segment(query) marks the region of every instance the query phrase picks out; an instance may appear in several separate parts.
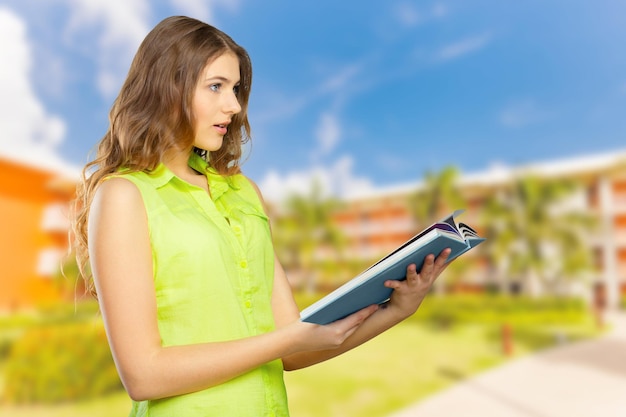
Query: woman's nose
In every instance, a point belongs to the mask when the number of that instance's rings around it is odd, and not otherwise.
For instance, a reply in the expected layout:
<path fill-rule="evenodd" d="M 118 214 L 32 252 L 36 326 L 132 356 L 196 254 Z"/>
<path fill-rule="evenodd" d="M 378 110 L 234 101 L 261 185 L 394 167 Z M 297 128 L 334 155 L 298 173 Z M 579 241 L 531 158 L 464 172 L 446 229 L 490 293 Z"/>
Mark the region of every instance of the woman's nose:
<path fill-rule="evenodd" d="M 234 92 L 232 93 L 227 95 L 225 99 L 224 108 L 224 112 L 227 113 L 237 114 L 241 111 L 241 107 L 238 100 L 237 96 Z"/>

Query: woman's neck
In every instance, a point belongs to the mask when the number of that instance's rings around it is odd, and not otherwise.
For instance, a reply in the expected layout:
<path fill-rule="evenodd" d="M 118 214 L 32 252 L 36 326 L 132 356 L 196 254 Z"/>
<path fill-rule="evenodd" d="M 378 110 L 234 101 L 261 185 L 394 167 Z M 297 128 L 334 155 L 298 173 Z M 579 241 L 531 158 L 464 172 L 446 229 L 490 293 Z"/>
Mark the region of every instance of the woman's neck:
<path fill-rule="evenodd" d="M 162 162 L 165 166 L 177 176 L 184 179 L 202 174 L 193 169 L 188 163 L 190 155 L 190 152 L 179 151 L 175 153 L 171 153 L 164 157 Z"/>
<path fill-rule="evenodd" d="M 210 192 L 207 179 L 205 175 L 189 166 L 188 162 L 190 156 L 190 152 L 178 152 L 176 153 L 172 153 L 166 157 L 164 157 L 162 162 L 174 175 L 190 184 L 194 185 L 203 189 L 210 195 Z"/>

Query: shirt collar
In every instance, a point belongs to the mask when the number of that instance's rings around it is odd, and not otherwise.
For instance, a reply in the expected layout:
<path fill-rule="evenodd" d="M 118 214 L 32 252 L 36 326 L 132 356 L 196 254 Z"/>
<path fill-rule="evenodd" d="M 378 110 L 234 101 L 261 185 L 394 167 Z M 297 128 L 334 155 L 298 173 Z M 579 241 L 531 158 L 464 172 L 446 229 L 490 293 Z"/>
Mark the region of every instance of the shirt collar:
<path fill-rule="evenodd" d="M 159 188 L 165 185 L 175 176 L 163 163 L 159 163 L 155 169 L 149 172 L 149 175 L 156 188 Z"/>
<path fill-rule="evenodd" d="M 224 176 L 220 174 L 213 168 L 208 166 L 208 163 L 199 155 L 194 152 L 192 152 L 188 161 L 188 165 L 197 171 L 205 173 L 207 177 L 211 196 L 214 200 L 218 198 L 231 188 L 235 189 L 236 187 L 231 177 Z M 159 188 L 165 185 L 176 176 L 161 162 L 150 174 L 154 181 L 155 186 Z"/>

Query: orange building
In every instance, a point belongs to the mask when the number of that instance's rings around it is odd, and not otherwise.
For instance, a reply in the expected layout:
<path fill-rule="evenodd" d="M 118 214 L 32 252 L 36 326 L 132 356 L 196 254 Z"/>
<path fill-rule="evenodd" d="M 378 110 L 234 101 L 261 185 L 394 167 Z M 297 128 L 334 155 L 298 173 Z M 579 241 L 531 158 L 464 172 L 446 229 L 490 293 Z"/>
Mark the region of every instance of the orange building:
<path fill-rule="evenodd" d="M 59 164 L 36 165 L 22 158 L 0 154 L 0 295 L 0 311 L 31 307 L 43 302 L 59 299 L 65 295 L 54 278 L 58 273 L 60 263 L 67 252 L 69 224 L 67 216 L 69 203 L 73 196 L 79 170 Z M 473 226 L 477 225 L 482 205 L 486 198 L 511 184 L 514 179 L 530 173 L 545 177 L 575 179 L 582 187 L 565 203 L 594 214 L 600 221 L 600 227 L 588 236 L 589 248 L 594 255 L 597 273 L 590 281 L 601 284 L 606 290 L 609 306 L 617 305 L 620 295 L 626 295 L 626 150 L 608 154 L 552 161 L 517 167 L 495 167 L 482 172 L 461 175 L 458 185 L 468 206 L 467 211 L 460 220 Z M 385 188 L 346 200 L 342 211 L 336 214 L 335 220 L 348 239 L 346 258 L 370 260 L 377 259 L 412 236 L 417 230 L 409 200 L 421 186 L 420 182 Z M 471 288 L 483 286 L 489 274 L 479 258 L 471 270 L 464 272 L 464 284 Z M 583 289 L 590 297 L 590 285 Z M 477 255 L 470 253 L 468 259 Z"/>
<path fill-rule="evenodd" d="M 13 155 L 3 152 L 0 157 L 0 311 L 9 312 L 33 307 L 39 304 L 57 300 L 63 296 L 62 289 L 57 280 L 60 264 L 67 252 L 69 224 L 67 215 L 70 201 L 74 194 L 78 171 L 59 163 L 54 164 L 49 160 L 39 159 L 35 162 L 43 161 L 40 166 L 19 155 Z"/>
<path fill-rule="evenodd" d="M 551 161 L 516 167 L 497 166 L 482 172 L 459 176 L 457 187 L 468 205 L 467 210 L 459 220 L 467 223 L 480 229 L 479 219 L 482 205 L 488 197 L 509 186 L 515 179 L 530 174 L 541 177 L 574 180 L 580 185 L 579 190 L 563 203 L 567 206 L 591 214 L 600 221 L 600 227 L 588 234 L 589 249 L 593 254 L 596 271 L 587 284 L 573 283 L 567 291 L 591 298 L 591 283 L 600 284 L 606 292 L 609 306 L 616 307 L 620 297 L 626 296 L 626 151 L 617 151 L 609 154 Z M 372 260 L 379 258 L 405 241 L 418 231 L 415 222 L 410 201 L 423 184 L 417 182 L 383 189 L 346 200 L 343 208 L 334 218 L 348 239 L 348 255 L 353 258 Z M 493 271 L 488 271 L 487 263 L 480 259 L 472 259 L 472 269 L 463 272 L 463 283 L 468 289 L 483 287 L 489 279 L 494 280 Z M 464 255 L 464 259 L 476 257 L 478 250 Z"/>

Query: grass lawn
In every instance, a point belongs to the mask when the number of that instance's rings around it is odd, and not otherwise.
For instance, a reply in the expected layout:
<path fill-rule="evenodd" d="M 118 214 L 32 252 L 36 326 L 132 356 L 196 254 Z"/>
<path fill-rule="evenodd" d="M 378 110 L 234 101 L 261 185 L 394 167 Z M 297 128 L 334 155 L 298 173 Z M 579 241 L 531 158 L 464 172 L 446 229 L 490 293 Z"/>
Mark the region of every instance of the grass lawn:
<path fill-rule="evenodd" d="M 130 400 L 125 392 L 121 391 L 120 392 L 101 398 L 75 403 L 71 403 L 48 406 L 44 405 L 30 406 L 0 406 L 0 415 L 9 417 L 127 417 L 130 410 Z"/>
<path fill-rule="evenodd" d="M 499 344 L 485 338 L 485 326 L 464 326 L 448 330 L 437 330 L 421 325 L 402 323 L 378 338 L 342 356 L 310 368 L 289 373 L 285 376 L 289 394 L 292 417 L 347 416 L 372 417 L 387 415 L 463 378 L 504 361 Z"/>
<path fill-rule="evenodd" d="M 444 330 L 414 322 L 404 322 L 364 345 L 339 357 L 303 370 L 287 373 L 285 377 L 290 400 L 291 417 L 347 416 L 362 417 L 385 416 L 473 374 L 508 360 L 503 355 L 497 326 L 489 325 L 461 325 Z M 130 401 L 123 391 L 105 397 L 87 401 L 50 406 L 10 406 L 0 403 L 0 416 L 23 417 L 126 417 L 130 409 Z M 528 343 L 538 337 L 520 332 L 520 340 L 515 339 L 515 354 L 520 355 L 546 346 L 547 337 L 540 337 L 538 342 Z M 583 331 L 581 337 L 590 337 L 590 332 Z"/>

